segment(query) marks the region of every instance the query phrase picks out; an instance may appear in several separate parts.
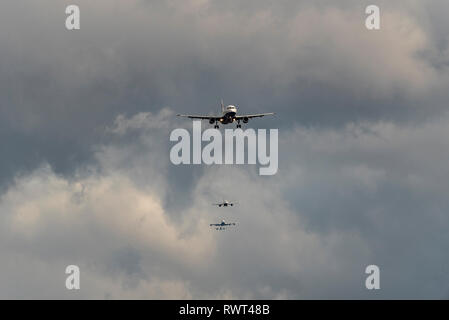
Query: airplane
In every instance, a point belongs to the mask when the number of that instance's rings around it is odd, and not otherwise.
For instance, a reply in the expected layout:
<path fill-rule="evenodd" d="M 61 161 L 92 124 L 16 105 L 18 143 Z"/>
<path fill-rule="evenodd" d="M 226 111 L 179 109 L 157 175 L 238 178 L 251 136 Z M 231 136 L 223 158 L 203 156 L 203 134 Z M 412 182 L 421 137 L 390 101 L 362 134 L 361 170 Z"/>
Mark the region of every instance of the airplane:
<path fill-rule="evenodd" d="M 226 227 L 229 226 L 234 226 L 237 224 L 233 223 L 226 223 L 223 219 L 222 222 L 217 224 L 210 224 L 211 227 L 214 226 L 216 230 L 226 230 Z"/>
<path fill-rule="evenodd" d="M 220 207 L 224 206 L 222 207 L 232 206 L 237 203 L 230 202 L 227 200 L 223 200 L 223 202 L 219 203 L 215 203 L 212 205 L 218 205 L 216 206 Z"/>
<path fill-rule="evenodd" d="M 183 117 L 187 117 L 193 119 L 209 120 L 210 125 L 215 123 L 214 128 L 218 130 L 219 126 L 218 123 L 224 124 L 234 123 L 232 122 L 237 122 L 237 128 L 241 128 L 240 121 L 244 123 L 248 123 L 249 119 L 258 117 L 262 117 L 268 115 L 274 115 L 274 113 L 266 113 L 246 115 L 237 115 L 237 107 L 233 105 L 229 105 L 225 107 L 221 99 L 221 104 L 222 116 L 211 116 L 191 115 L 187 115 L 177 114 L 177 116 Z"/>

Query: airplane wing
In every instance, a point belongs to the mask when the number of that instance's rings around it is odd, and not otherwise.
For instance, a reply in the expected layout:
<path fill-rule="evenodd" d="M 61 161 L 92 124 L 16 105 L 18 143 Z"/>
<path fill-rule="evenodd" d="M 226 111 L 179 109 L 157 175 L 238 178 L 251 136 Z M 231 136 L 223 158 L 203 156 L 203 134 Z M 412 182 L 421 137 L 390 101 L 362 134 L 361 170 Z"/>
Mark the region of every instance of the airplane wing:
<path fill-rule="evenodd" d="M 187 115 L 177 114 L 177 116 L 191 118 L 191 119 L 195 119 L 210 120 L 210 119 L 217 120 L 221 119 L 221 116 L 209 116 L 191 115 Z"/>
<path fill-rule="evenodd" d="M 234 223 L 227 223 L 229 224 L 225 224 L 225 226 L 233 226 L 237 224 Z"/>
<path fill-rule="evenodd" d="M 235 116 L 236 119 L 239 120 L 246 118 L 250 119 L 251 118 L 261 117 L 269 115 L 273 115 L 276 113 L 263 113 L 259 114 L 245 115 L 243 115 Z"/>
<path fill-rule="evenodd" d="M 221 226 L 221 224 L 210 224 L 210 226 Z"/>

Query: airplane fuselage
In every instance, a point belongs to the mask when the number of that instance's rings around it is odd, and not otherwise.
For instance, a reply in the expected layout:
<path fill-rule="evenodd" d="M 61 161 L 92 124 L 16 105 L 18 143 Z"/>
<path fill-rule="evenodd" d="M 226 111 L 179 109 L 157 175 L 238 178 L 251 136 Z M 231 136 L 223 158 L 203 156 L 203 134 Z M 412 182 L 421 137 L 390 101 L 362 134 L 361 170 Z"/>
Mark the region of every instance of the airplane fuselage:
<path fill-rule="evenodd" d="M 235 121 L 235 117 L 237 113 L 237 109 L 235 106 L 231 105 L 229 105 L 223 110 L 223 114 L 221 120 L 220 118 L 220 123 L 225 124 L 233 123 Z"/>

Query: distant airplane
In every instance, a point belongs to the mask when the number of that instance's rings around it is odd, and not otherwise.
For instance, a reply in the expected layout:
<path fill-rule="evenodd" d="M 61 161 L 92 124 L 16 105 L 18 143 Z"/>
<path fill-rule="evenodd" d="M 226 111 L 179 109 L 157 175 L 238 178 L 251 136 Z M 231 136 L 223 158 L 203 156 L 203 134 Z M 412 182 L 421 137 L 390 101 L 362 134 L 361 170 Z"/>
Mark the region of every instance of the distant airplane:
<path fill-rule="evenodd" d="M 234 226 L 237 224 L 233 223 L 226 223 L 223 219 L 222 222 L 217 224 L 210 224 L 211 227 L 214 226 L 216 230 L 226 230 L 226 227 L 229 226 Z"/>
<path fill-rule="evenodd" d="M 223 200 L 223 202 L 219 203 L 215 203 L 212 205 L 216 205 L 220 207 L 224 206 L 222 207 L 232 206 L 237 203 L 233 202 L 235 203 L 231 202 L 227 201 L 229 200 Z"/>
<path fill-rule="evenodd" d="M 237 122 L 237 128 L 241 128 L 240 121 L 244 123 L 248 123 L 249 119 L 258 117 L 262 117 L 268 115 L 274 115 L 274 113 L 266 113 L 247 115 L 243 115 L 237 116 L 237 107 L 233 105 L 229 105 L 225 108 L 222 99 L 221 103 L 222 115 L 220 116 L 211 116 L 191 115 L 187 115 L 177 114 L 177 116 L 183 117 L 187 117 L 193 119 L 209 120 L 210 125 L 215 123 L 214 128 L 219 128 L 218 123 L 225 124 L 234 123 L 232 122 Z"/>

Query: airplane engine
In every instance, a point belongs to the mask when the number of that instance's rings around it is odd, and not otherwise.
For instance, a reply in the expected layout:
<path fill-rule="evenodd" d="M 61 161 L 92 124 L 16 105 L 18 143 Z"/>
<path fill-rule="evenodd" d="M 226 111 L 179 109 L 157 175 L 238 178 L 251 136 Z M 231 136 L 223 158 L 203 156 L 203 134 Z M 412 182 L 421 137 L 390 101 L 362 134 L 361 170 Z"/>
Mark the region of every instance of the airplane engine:
<path fill-rule="evenodd" d="M 248 123 L 249 119 L 246 117 L 244 117 L 243 120 L 244 123 Z"/>
<path fill-rule="evenodd" d="M 213 119 L 209 119 L 209 123 L 212 124 L 214 124 L 215 120 Z"/>

